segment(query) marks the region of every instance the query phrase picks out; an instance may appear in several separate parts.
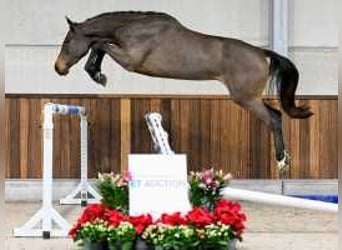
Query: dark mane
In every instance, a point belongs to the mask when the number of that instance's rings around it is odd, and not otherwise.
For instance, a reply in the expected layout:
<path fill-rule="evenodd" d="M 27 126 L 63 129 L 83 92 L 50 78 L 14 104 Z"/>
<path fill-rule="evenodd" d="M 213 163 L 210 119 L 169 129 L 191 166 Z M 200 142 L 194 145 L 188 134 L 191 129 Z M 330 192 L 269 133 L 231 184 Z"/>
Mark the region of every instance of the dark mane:
<path fill-rule="evenodd" d="M 119 11 L 115 12 L 108 12 L 100 14 L 90 18 L 86 19 L 85 22 L 89 22 L 104 18 L 113 18 L 111 17 L 122 18 L 129 17 L 134 19 L 135 18 L 139 18 L 149 16 L 160 16 L 172 18 L 174 18 L 167 14 L 162 12 L 148 11 Z"/>

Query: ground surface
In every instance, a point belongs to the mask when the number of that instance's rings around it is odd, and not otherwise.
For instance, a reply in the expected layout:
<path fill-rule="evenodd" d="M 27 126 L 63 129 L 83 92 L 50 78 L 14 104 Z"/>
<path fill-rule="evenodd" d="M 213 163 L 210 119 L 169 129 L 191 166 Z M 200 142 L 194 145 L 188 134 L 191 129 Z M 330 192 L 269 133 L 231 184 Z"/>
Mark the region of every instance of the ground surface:
<path fill-rule="evenodd" d="M 237 250 L 316 250 L 338 250 L 338 215 L 298 209 L 269 206 L 251 203 L 241 203 L 248 216 L 247 230 L 244 236 L 244 241 L 237 245 Z M 73 243 L 70 239 L 53 239 L 47 240 L 39 239 L 16 238 L 12 237 L 12 229 L 25 223 L 41 206 L 39 203 L 11 203 L 6 204 L 5 208 L 6 246 L 6 250 L 58 250 L 76 249 Z M 78 206 L 65 206 L 55 205 L 55 207 L 71 224 L 75 222 L 82 209 Z"/>

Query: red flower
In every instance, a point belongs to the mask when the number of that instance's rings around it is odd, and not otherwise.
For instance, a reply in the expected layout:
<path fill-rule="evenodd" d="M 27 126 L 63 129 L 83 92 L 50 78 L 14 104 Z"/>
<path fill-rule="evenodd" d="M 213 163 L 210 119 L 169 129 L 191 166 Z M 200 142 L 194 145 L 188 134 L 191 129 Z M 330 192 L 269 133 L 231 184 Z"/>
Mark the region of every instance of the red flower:
<path fill-rule="evenodd" d="M 82 226 L 84 224 L 88 222 L 92 222 L 96 219 L 101 219 L 105 220 L 105 211 L 108 209 L 102 204 L 90 204 L 92 205 L 88 205 L 84 210 L 81 216 L 78 220 L 76 225 L 69 231 L 69 236 L 73 238 L 75 237 L 78 231 Z"/>
<path fill-rule="evenodd" d="M 134 226 L 136 230 L 139 235 L 144 231 L 146 227 L 152 224 L 152 216 L 149 214 L 145 215 L 135 216 L 130 216 L 128 220 Z"/>
<path fill-rule="evenodd" d="M 242 209 L 241 208 L 240 204 L 236 202 L 232 202 L 224 199 L 222 199 L 218 201 L 215 206 L 215 213 L 218 213 L 230 211 L 234 213 L 238 212 Z"/>
<path fill-rule="evenodd" d="M 69 234 L 68 232 L 69 237 L 74 238 L 76 237 L 78 231 L 81 227 L 81 224 L 77 223 L 78 224 L 74 226 L 69 232 Z"/>
<path fill-rule="evenodd" d="M 220 222 L 224 224 L 231 225 L 237 235 L 237 237 L 240 237 L 242 233 L 245 228 L 244 222 L 246 221 L 246 215 L 241 211 L 241 207 L 239 203 L 225 200 L 221 200 L 216 203 L 216 204 L 214 212 L 215 219 Z"/>
<path fill-rule="evenodd" d="M 116 227 L 123 221 L 127 220 L 127 218 L 119 212 L 116 210 L 107 210 L 105 213 L 107 220 L 109 224 L 110 225 Z"/>
<path fill-rule="evenodd" d="M 233 225 L 235 221 L 235 216 L 231 212 L 227 212 L 216 216 L 218 220 L 219 221 L 223 223 L 224 224 L 229 225 Z"/>
<path fill-rule="evenodd" d="M 91 222 L 98 218 L 99 219 L 104 219 L 105 212 L 107 208 L 102 204 L 90 204 L 92 205 L 88 205 L 83 212 L 79 220 L 79 223 L 82 225 L 87 222 Z"/>
<path fill-rule="evenodd" d="M 164 213 L 162 214 L 160 219 L 156 222 L 160 222 L 164 224 L 171 225 L 186 225 L 187 223 L 187 222 L 186 218 L 183 217 L 180 212 L 176 212 L 172 214 L 168 214 Z"/>
<path fill-rule="evenodd" d="M 195 208 L 189 212 L 188 213 L 186 216 L 186 218 L 190 224 L 194 224 L 197 227 L 203 227 L 212 223 L 214 218 L 213 219 L 213 215 L 205 209 L 200 207 L 199 208 Z"/>

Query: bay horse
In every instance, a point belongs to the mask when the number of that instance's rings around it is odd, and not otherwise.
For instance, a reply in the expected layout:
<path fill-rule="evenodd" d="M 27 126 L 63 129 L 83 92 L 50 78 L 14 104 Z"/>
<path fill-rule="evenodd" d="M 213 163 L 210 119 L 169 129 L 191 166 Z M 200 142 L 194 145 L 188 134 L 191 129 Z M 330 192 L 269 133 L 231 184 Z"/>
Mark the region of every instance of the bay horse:
<path fill-rule="evenodd" d="M 299 74 L 295 65 L 287 58 L 272 51 L 254 46 L 240 40 L 204 34 L 190 29 L 182 25 L 178 20 L 166 13 L 131 11 L 121 11 L 101 14 L 79 23 L 74 22 L 66 17 L 69 29 L 55 64 L 55 70 L 60 75 L 68 74 L 70 67 L 75 64 L 91 50 L 84 69 L 96 83 L 106 86 L 107 77 L 101 72 L 101 63 L 106 53 L 127 71 L 134 72 L 155 77 L 159 77 L 188 80 L 217 80 L 223 83 L 229 91 L 231 97 L 234 102 L 249 111 L 272 129 L 275 148 L 276 157 L 280 174 L 286 173 L 289 166 L 289 155 L 285 149 L 283 140 L 281 112 L 265 103 L 262 97 L 263 91 L 270 79 L 270 86 L 275 86 L 278 92 L 282 109 L 291 117 L 301 119 L 309 117 L 313 114 L 308 106 L 295 106 L 295 92 L 298 84 Z"/>

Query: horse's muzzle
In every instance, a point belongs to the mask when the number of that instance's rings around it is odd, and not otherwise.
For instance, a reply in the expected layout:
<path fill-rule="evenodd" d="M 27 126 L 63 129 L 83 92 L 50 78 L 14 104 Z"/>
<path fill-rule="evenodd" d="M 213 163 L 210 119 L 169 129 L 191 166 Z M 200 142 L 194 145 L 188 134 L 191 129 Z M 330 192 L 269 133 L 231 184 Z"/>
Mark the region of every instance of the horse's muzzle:
<path fill-rule="evenodd" d="M 64 62 L 58 61 L 56 61 L 55 66 L 55 71 L 60 75 L 67 75 L 69 71 L 67 66 Z"/>

